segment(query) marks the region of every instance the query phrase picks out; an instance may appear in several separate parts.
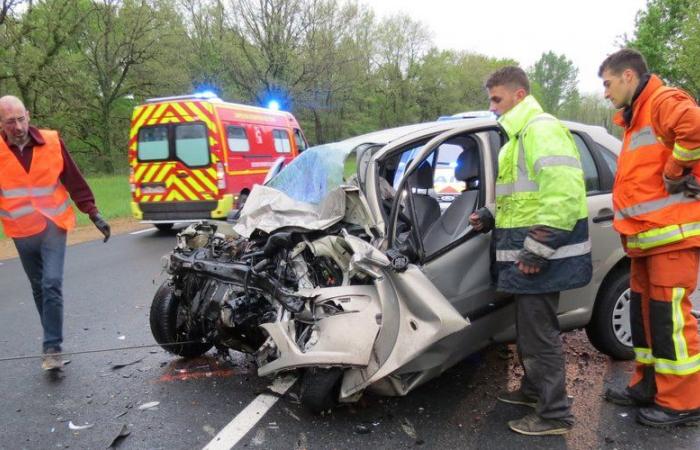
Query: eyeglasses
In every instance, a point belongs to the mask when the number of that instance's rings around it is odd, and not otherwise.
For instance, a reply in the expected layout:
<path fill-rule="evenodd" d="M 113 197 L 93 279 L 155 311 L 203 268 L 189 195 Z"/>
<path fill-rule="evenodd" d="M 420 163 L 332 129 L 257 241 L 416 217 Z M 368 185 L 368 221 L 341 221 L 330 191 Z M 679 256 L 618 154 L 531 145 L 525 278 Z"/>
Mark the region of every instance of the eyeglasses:
<path fill-rule="evenodd" d="M 3 120 L 3 124 L 7 126 L 10 126 L 16 123 L 19 124 L 23 124 L 26 120 L 26 116 L 19 116 L 21 117 L 12 118 Z"/>

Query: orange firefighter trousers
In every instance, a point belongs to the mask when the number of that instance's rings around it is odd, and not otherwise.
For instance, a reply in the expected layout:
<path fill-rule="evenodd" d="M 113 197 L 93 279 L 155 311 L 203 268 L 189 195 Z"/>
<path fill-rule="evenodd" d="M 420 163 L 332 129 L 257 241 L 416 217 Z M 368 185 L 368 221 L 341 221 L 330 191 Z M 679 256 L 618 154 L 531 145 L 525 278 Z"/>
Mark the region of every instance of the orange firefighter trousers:
<path fill-rule="evenodd" d="M 696 317 L 691 314 L 692 306 L 689 296 L 693 294 L 697 286 L 700 252 L 698 247 L 640 257 L 631 258 L 631 288 L 630 317 L 636 366 L 629 386 L 644 398 L 652 400 L 661 407 L 678 411 L 685 411 L 700 408 L 700 342 Z"/>

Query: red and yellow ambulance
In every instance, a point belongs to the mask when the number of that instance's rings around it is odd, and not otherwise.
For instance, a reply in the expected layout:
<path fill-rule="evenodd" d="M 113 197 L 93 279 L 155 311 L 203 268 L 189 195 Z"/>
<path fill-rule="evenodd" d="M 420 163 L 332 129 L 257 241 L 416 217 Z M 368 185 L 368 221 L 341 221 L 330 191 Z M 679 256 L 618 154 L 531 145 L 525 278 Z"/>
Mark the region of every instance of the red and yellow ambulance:
<path fill-rule="evenodd" d="M 152 223 L 161 230 L 170 229 L 175 222 L 183 222 L 210 218 L 217 219 L 225 218 L 236 203 L 247 195 L 255 183 L 262 183 L 268 170 L 278 158 L 283 157 L 287 163 L 308 146 L 296 118 L 291 113 L 263 108 L 225 102 L 212 95 L 193 95 L 150 99 L 134 109 L 131 121 L 129 148 L 130 181 L 132 196 L 131 208 L 134 218 Z"/>

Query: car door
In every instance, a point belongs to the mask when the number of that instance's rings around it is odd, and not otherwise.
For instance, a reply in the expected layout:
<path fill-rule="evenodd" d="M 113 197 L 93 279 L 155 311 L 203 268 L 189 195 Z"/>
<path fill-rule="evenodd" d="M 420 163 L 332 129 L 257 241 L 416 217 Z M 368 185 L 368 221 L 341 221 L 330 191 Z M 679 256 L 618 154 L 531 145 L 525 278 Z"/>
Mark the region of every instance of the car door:
<path fill-rule="evenodd" d="M 483 234 L 475 232 L 469 226 L 451 236 L 438 246 L 431 246 L 417 230 L 412 230 L 411 243 L 418 247 L 419 263 L 423 272 L 463 317 L 468 317 L 473 320 L 500 306 L 503 301 L 508 301 L 506 296 L 495 291 L 491 278 L 491 233 Z M 438 161 L 430 156 L 442 146 L 457 141 L 456 138 L 468 136 L 474 137 L 478 143 L 479 151 L 479 192 L 474 206 L 459 213 L 468 215 L 475 209 L 489 203 L 493 203 L 495 192 L 494 185 L 495 179 L 492 147 L 494 140 L 491 135 L 500 132 L 496 126 L 486 127 L 469 126 L 457 128 L 441 134 L 427 143 L 409 164 L 398 188 L 395 203 L 389 223 L 390 246 L 397 244 L 397 231 L 398 212 L 401 208 L 398 202 L 409 200 L 411 174 L 426 160 Z M 452 204 L 441 213 L 450 215 Z M 426 236 L 432 233 L 429 229 Z"/>

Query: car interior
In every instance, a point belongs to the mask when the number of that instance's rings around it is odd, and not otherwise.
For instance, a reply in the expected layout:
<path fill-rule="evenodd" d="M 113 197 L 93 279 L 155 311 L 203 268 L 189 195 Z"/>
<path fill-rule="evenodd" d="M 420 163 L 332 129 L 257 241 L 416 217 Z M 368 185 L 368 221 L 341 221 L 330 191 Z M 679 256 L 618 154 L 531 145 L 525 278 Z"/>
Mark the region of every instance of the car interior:
<path fill-rule="evenodd" d="M 405 192 L 410 193 L 402 197 L 399 214 L 399 234 L 408 239 L 412 223 L 415 227 L 420 237 L 425 255 L 431 255 L 455 242 L 465 235 L 469 227 L 469 215 L 483 203 L 483 189 L 480 177 L 482 171 L 481 144 L 477 136 L 468 134 L 453 137 L 444 142 L 429 155 L 408 178 Z M 379 174 L 392 186 L 397 187 L 406 168 L 411 164 L 413 158 L 426 142 L 417 146 L 414 144 L 393 154 L 382 163 Z M 445 188 L 450 189 L 450 196 L 441 195 L 440 190 Z M 446 197 L 452 198 L 449 202 L 440 201 Z M 388 216 L 390 206 L 385 203 L 386 211 Z"/>

